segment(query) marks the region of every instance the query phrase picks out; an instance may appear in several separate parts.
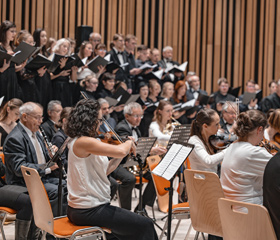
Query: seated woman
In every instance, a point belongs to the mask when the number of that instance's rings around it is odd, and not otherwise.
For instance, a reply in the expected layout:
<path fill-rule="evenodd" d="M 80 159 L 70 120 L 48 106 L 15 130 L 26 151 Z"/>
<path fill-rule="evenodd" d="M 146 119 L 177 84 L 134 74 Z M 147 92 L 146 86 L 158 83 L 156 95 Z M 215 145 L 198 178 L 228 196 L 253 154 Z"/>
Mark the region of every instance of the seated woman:
<path fill-rule="evenodd" d="M 216 154 L 214 147 L 210 144 L 209 140 L 210 136 L 215 135 L 220 127 L 220 120 L 219 116 L 215 110 L 209 109 L 203 109 L 198 112 L 196 119 L 192 123 L 191 128 L 191 132 L 189 142 L 190 144 L 194 144 L 195 146 L 189 157 L 191 168 L 192 169 L 204 171 L 208 171 L 217 173 L 217 168 L 218 164 L 222 162 L 226 149 Z"/>
<path fill-rule="evenodd" d="M 99 83 L 97 78 L 95 74 L 94 73 L 90 75 L 89 75 L 84 79 L 80 82 L 80 86 L 82 87 L 84 92 L 88 98 L 96 100 L 95 99 L 95 94 Z M 85 98 L 81 95 L 80 98 L 81 99 Z"/>
<path fill-rule="evenodd" d="M 100 125 L 102 122 L 102 114 L 98 102 L 90 99 L 79 101 L 70 113 L 66 127 L 66 134 L 74 139 L 69 143 L 68 166 L 68 179 L 67 183 L 68 191 L 68 208 L 67 215 L 72 222 L 79 225 L 93 226 L 95 225 L 105 227 L 111 229 L 113 235 L 118 239 L 129 240 L 134 239 L 138 240 L 151 239 L 158 239 L 153 224 L 151 220 L 121 208 L 110 205 L 110 183 L 107 177 L 119 164 L 122 158 L 129 154 L 132 151 L 135 155 L 135 146 L 131 140 L 129 140 L 119 145 L 112 145 L 104 143 L 95 138 Z M 109 162 L 107 156 L 113 158 Z"/>
<path fill-rule="evenodd" d="M 149 137 L 157 137 L 158 145 L 166 147 L 169 140 L 173 131 L 172 118 L 173 107 L 171 103 L 169 101 L 161 100 L 156 110 L 155 111 L 155 115 L 152 123 L 150 124 L 149 129 Z"/>
<path fill-rule="evenodd" d="M 234 131 L 238 138 L 237 142 L 232 143 L 227 149 L 222 166 L 221 173 L 221 182 L 226 198 L 250 203 L 259 204 L 263 204 L 263 192 L 262 187 L 264 170 L 268 161 L 272 156 L 265 148 L 258 146 L 262 139 L 267 122 L 265 115 L 261 112 L 257 110 L 249 110 L 246 112 L 242 112 L 238 117 L 234 127 Z"/>
<path fill-rule="evenodd" d="M 268 126 L 265 130 L 264 133 L 264 137 L 266 140 L 276 142 L 277 147 L 280 143 L 278 139 L 280 135 L 280 124 L 279 126 L 280 118 L 280 109 L 274 109 L 273 112 L 271 112 L 268 118 Z"/>
<path fill-rule="evenodd" d="M 34 236 L 35 235 L 29 236 L 33 238 L 28 238 L 28 234 L 30 227 L 32 215 L 32 207 L 30 199 L 26 188 L 24 187 L 12 185 L 8 185 L 0 178 L 0 206 L 5 207 L 11 208 L 17 211 L 15 225 L 15 239 L 25 240 L 30 239 L 39 239 Z M 0 177 L 2 177 L 5 175 L 6 168 L 2 161 L 0 157 Z"/>
<path fill-rule="evenodd" d="M 19 118 L 19 108 L 23 103 L 20 99 L 14 98 L 13 98 L 5 104 L 0 113 L 0 147 L 2 147 L 7 136 L 17 124 L 16 122 Z"/>

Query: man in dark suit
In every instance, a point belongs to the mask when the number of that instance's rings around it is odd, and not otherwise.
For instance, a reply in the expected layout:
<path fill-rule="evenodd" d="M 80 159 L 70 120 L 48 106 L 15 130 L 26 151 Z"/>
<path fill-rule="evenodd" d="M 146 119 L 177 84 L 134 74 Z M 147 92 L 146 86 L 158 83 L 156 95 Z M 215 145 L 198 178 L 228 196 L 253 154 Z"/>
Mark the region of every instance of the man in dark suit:
<path fill-rule="evenodd" d="M 268 110 L 272 109 L 276 109 L 280 108 L 280 80 L 278 80 L 277 85 L 276 92 L 264 98 L 261 102 L 261 110 L 266 113 Z"/>
<path fill-rule="evenodd" d="M 141 105 L 137 103 L 133 102 L 124 107 L 124 111 L 125 119 L 118 123 L 115 130 L 120 136 L 129 136 L 133 137 L 136 143 L 141 136 L 140 130 L 138 128 L 143 117 L 143 111 Z M 120 197 L 121 207 L 130 210 L 131 208 L 131 199 L 132 191 L 134 187 L 135 183 L 135 176 L 125 168 L 120 166 L 111 174 L 114 178 L 121 181 L 122 183 L 120 186 Z M 151 174 L 148 172 L 145 177 L 149 182 L 144 191 L 143 196 L 143 204 L 142 206 L 144 209 L 146 204 L 152 206 L 154 202 L 156 196 L 154 186 L 152 181 Z M 150 153 L 152 155 L 158 154 L 162 154 L 166 152 L 166 150 L 161 148 L 153 148 Z"/>
<path fill-rule="evenodd" d="M 232 130 L 231 130 L 236 118 L 237 112 L 237 104 L 234 102 L 230 102 L 228 101 L 223 105 L 220 118 L 220 123 L 221 129 L 223 129 L 226 134 L 232 133 Z"/>
<path fill-rule="evenodd" d="M 41 135 L 38 132 L 39 127 L 42 122 L 43 108 L 39 105 L 29 101 L 20 107 L 20 121 L 8 136 L 5 141 L 3 150 L 5 158 L 5 163 L 7 168 L 6 177 L 7 183 L 13 185 L 26 186 L 21 171 L 21 166 L 31 167 L 37 170 L 47 191 L 54 215 L 57 216 L 58 198 L 58 186 L 59 178 L 53 177 L 51 173 L 59 167 L 55 162 L 52 166 L 44 169 L 44 164 L 49 160 L 49 156 Z M 67 195 L 66 184 L 64 181 L 63 192 L 63 201 L 64 213 L 66 212 L 67 200 Z"/>
<path fill-rule="evenodd" d="M 169 68 L 175 65 L 179 66 L 180 64 L 177 62 L 172 60 L 173 56 L 173 48 L 169 46 L 165 46 L 162 51 L 162 55 L 163 59 L 158 62 L 158 64 L 160 68 L 166 70 L 164 69 Z M 178 80 L 182 80 L 184 79 L 184 75 L 183 72 L 175 72 L 174 74 L 172 73 L 167 73 L 164 78 L 162 82 L 162 84 L 165 82 L 173 82 L 174 84 L 175 85 Z"/>
<path fill-rule="evenodd" d="M 239 102 L 240 100 L 239 109 L 240 112 L 244 112 L 248 110 L 256 109 L 260 109 L 260 105 L 258 104 L 258 100 L 257 98 L 253 99 L 246 105 L 242 103 L 244 96 L 244 94 L 243 94 L 239 96 Z M 246 92 L 251 93 L 256 93 L 256 82 L 253 80 L 251 79 L 246 82 Z"/>
<path fill-rule="evenodd" d="M 191 75 L 188 82 L 189 84 L 189 89 L 187 89 L 186 93 L 187 101 L 194 99 L 197 99 L 200 93 L 201 94 L 208 95 L 206 91 L 200 89 L 200 78 L 196 75 Z"/>
<path fill-rule="evenodd" d="M 56 100 L 53 100 L 48 103 L 47 111 L 48 115 L 48 119 L 42 124 L 42 127 L 47 136 L 49 141 L 51 141 L 54 135 L 57 131 L 57 129 L 55 126 L 55 124 L 57 124 L 60 118 L 60 115 L 63 109 L 60 101 Z"/>

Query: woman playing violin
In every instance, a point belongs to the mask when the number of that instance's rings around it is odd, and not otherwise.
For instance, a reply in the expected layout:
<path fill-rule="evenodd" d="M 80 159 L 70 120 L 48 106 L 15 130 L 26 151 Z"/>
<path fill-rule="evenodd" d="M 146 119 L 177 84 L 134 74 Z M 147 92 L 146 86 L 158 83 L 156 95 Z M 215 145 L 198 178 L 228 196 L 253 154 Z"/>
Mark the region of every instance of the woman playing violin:
<path fill-rule="evenodd" d="M 277 142 L 277 141 L 279 137 L 278 137 L 280 133 L 280 124 L 279 126 L 280 120 L 280 109 L 276 109 L 269 115 L 268 122 L 268 127 L 265 129 L 264 134 L 264 138 L 269 141 L 273 141 L 277 143 L 279 146 L 280 148 L 280 142 Z"/>
<path fill-rule="evenodd" d="M 68 165 L 68 180 L 67 184 L 68 190 L 68 209 L 67 213 L 70 220 L 74 223 L 80 225 L 92 226 L 95 225 L 110 228 L 114 237 L 125 240 L 136 239 L 140 240 L 149 239 L 158 239 L 153 224 L 151 220 L 126 210 L 110 205 L 110 184 L 107 175 L 115 169 L 123 158 L 132 151 L 135 155 L 135 146 L 131 140 L 116 146 L 104 143 L 94 138 L 102 121 L 102 115 L 99 103 L 90 99 L 80 100 L 70 113 L 66 127 L 66 132 L 72 139 L 69 144 Z M 109 162 L 107 156 L 113 158 Z"/>
<path fill-rule="evenodd" d="M 235 133 L 238 137 L 238 140 L 230 145 L 227 149 L 223 162 L 221 170 L 221 182 L 226 198 L 257 204 L 263 204 L 262 187 L 264 170 L 267 163 L 272 156 L 265 148 L 258 146 L 262 139 L 263 138 L 264 130 L 267 124 L 266 116 L 261 112 L 257 110 L 248 110 L 247 112 L 243 112 L 239 115 L 233 128 Z"/>

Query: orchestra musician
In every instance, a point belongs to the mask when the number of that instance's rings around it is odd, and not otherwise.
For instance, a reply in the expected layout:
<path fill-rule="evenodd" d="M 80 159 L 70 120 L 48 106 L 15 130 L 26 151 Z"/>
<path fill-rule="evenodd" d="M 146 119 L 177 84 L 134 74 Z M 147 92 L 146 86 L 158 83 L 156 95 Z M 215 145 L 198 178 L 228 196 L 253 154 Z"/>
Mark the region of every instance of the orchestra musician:
<path fill-rule="evenodd" d="M 234 127 L 234 133 L 238 136 L 238 140 L 230 145 L 227 149 L 224 158 L 221 170 L 221 182 L 225 197 L 234 200 L 257 204 L 263 204 L 263 193 L 262 186 L 264 170 L 269 160 L 272 156 L 264 147 L 258 146 L 263 138 L 264 130 L 267 124 L 266 116 L 261 112 L 257 110 L 248 110 L 247 112 L 243 112 L 237 117 L 236 124 Z M 240 210 L 245 211 L 242 207 Z"/>
<path fill-rule="evenodd" d="M 129 240 L 134 239 L 139 240 L 154 239 L 158 239 L 152 221 L 149 219 L 121 208 L 110 205 L 110 184 L 107 175 L 111 173 L 119 164 L 122 158 L 131 152 L 135 155 L 135 146 L 133 141 L 129 140 L 118 145 L 113 145 L 102 142 L 95 138 L 99 127 L 102 122 L 102 114 L 98 102 L 90 99 L 79 101 L 70 114 L 66 128 L 66 134 L 73 139 L 69 144 L 68 167 L 68 179 L 67 183 L 69 195 L 68 196 L 68 208 L 67 215 L 72 222 L 78 225 L 83 225 L 90 226 L 95 225 L 105 227 L 111 229 L 113 235 L 118 239 Z M 112 158 L 109 162 L 107 156 Z"/>

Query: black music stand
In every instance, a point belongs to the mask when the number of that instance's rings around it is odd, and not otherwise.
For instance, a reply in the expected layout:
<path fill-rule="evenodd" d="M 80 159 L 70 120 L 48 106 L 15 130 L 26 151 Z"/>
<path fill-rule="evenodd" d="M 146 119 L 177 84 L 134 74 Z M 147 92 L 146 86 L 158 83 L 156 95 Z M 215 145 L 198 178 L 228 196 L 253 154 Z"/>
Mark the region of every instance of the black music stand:
<path fill-rule="evenodd" d="M 63 165 L 61 157 L 66 148 L 67 145 L 70 140 L 70 137 L 68 137 L 57 151 L 51 160 L 46 163 L 45 168 L 46 168 L 50 167 L 52 163 L 57 163 L 57 164 L 59 168 L 59 175 L 58 194 L 58 213 L 57 211 L 58 216 L 62 216 L 62 206 L 63 202 L 62 193 L 62 179 L 67 176 L 63 168 Z"/>
<path fill-rule="evenodd" d="M 164 178 L 169 181 L 170 181 L 170 187 L 166 189 L 169 193 L 169 198 L 168 219 L 167 236 L 167 240 L 170 240 L 171 232 L 172 209 L 173 186 L 173 182 L 175 174 L 194 148 L 194 145 L 189 144 L 185 144 L 185 146 L 184 146 L 180 144 L 173 143 L 169 150 L 164 157 L 160 162 L 154 169 L 152 173 Z"/>

